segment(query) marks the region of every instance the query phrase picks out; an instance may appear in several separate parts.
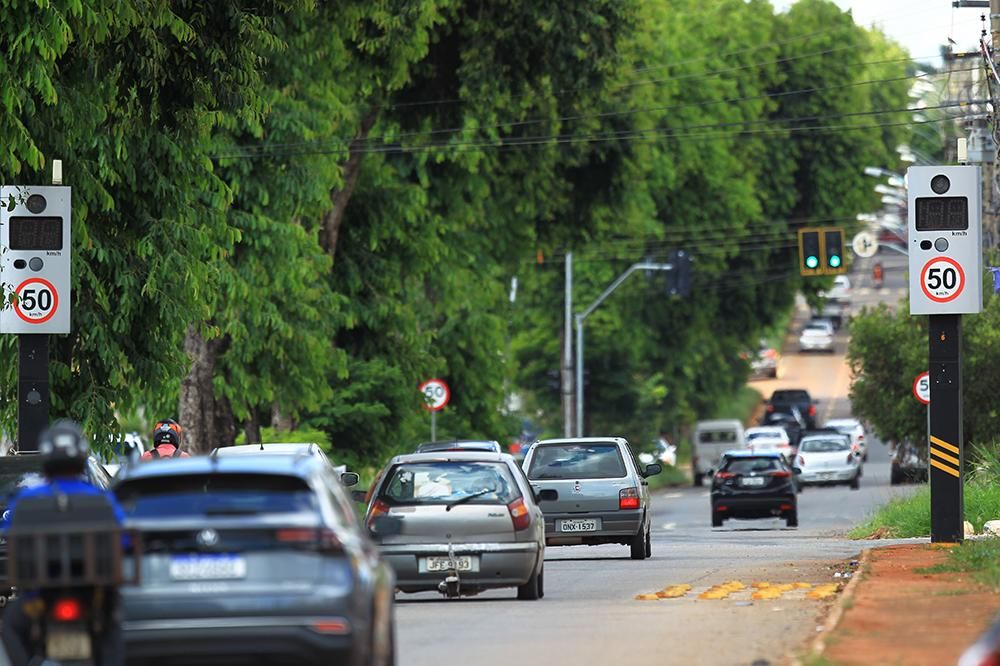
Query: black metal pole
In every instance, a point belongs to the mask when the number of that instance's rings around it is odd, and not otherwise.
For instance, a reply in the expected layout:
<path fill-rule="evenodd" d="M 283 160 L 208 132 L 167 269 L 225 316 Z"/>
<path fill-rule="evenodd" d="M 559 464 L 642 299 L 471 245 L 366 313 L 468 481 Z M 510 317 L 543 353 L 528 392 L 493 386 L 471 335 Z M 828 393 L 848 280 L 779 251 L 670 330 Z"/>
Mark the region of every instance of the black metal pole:
<path fill-rule="evenodd" d="M 20 334 L 18 338 L 19 355 L 18 378 L 18 422 L 17 451 L 38 451 L 38 441 L 40 433 L 47 427 L 49 420 L 50 394 L 49 369 L 49 336 L 45 334 Z"/>
<path fill-rule="evenodd" d="M 929 452 L 931 499 L 931 542 L 961 542 L 964 537 L 963 478 L 964 453 L 961 354 L 961 314 L 929 315 L 930 405 Z"/>

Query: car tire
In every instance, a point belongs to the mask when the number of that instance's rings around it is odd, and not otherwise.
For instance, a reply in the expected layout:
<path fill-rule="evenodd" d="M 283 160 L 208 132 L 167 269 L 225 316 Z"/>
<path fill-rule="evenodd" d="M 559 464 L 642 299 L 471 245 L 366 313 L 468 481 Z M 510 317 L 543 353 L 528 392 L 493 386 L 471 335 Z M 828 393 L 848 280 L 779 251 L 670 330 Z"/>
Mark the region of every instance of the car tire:
<path fill-rule="evenodd" d="M 530 578 L 524 585 L 518 586 L 517 591 L 517 598 L 520 600 L 537 600 L 541 598 L 543 592 L 542 588 L 543 582 L 543 567 L 541 567 L 533 572 Z"/>
<path fill-rule="evenodd" d="M 693 472 L 693 487 L 703 487 L 703 475 L 697 472 Z"/>
<path fill-rule="evenodd" d="M 860 479 L 861 475 L 860 470 L 850 482 L 849 485 L 851 490 L 860 490 Z"/>
<path fill-rule="evenodd" d="M 538 582 L 538 598 L 540 599 L 544 598 L 545 594 L 544 587 L 544 569 L 539 573 Z"/>
<path fill-rule="evenodd" d="M 897 466 L 892 466 L 890 473 L 890 485 L 900 485 L 904 482 L 903 475 Z"/>
<path fill-rule="evenodd" d="M 869 461 L 868 460 L 868 454 L 866 450 L 862 457 L 862 461 L 865 462 Z"/>
<path fill-rule="evenodd" d="M 645 545 L 645 558 L 651 558 L 652 553 L 651 542 L 651 530 L 647 530 L 646 534 Z"/>
<path fill-rule="evenodd" d="M 712 527 L 722 527 L 724 522 L 724 518 L 717 513 L 713 511 L 712 517 L 711 519 L 712 523 Z"/>
<path fill-rule="evenodd" d="M 798 527 L 797 508 L 787 514 L 785 518 L 787 528 L 788 527 Z"/>
<path fill-rule="evenodd" d="M 648 534 L 648 528 L 644 526 L 642 530 L 633 537 L 630 543 L 630 555 L 632 560 L 643 560 L 647 558 L 646 542 Z"/>

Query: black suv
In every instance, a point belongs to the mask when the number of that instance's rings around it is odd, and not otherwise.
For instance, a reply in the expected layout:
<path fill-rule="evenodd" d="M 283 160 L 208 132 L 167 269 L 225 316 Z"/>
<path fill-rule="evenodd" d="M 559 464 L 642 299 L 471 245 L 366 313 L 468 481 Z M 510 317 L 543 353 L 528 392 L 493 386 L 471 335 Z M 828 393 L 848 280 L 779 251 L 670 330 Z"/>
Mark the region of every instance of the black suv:
<path fill-rule="evenodd" d="M 780 452 L 731 452 L 724 455 L 719 471 L 714 475 L 711 492 L 712 527 L 721 527 L 727 518 L 784 518 L 788 527 L 798 527 L 795 473 L 799 470 L 788 466 Z"/>
<path fill-rule="evenodd" d="M 810 395 L 806 390 L 798 389 L 775 390 L 767 404 L 767 412 L 790 412 L 792 407 L 797 408 L 805 421 L 806 428 L 811 430 L 816 428 L 816 401 L 812 399 Z"/>

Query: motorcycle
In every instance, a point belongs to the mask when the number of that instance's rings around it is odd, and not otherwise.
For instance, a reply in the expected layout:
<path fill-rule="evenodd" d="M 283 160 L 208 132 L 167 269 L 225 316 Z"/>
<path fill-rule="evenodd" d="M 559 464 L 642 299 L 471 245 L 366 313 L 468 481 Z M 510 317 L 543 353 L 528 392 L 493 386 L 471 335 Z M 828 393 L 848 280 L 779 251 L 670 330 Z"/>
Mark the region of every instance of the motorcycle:
<path fill-rule="evenodd" d="M 125 545 L 139 551 L 138 540 L 119 526 L 109 503 L 101 496 L 56 496 L 26 499 L 18 505 L 8 532 L 8 571 L 11 585 L 22 591 L 21 607 L 30 627 L 30 647 L 32 659 L 67 666 L 98 666 L 115 661 L 113 655 L 119 650 L 118 589 L 123 584 L 138 584 L 139 568 L 133 565 L 126 573 Z"/>

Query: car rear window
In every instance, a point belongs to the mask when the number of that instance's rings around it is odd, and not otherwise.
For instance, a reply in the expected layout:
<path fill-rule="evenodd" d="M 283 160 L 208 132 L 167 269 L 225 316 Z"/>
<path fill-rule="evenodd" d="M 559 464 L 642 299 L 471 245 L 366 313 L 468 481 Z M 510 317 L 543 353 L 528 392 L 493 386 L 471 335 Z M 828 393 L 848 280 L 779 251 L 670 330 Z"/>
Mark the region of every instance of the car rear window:
<path fill-rule="evenodd" d="M 731 444 L 737 442 L 737 433 L 732 430 L 718 430 L 716 431 L 703 431 L 699 432 L 698 437 L 699 441 L 703 443 L 720 443 Z"/>
<path fill-rule="evenodd" d="M 182 517 L 231 516 L 308 512 L 318 511 L 318 503 L 313 492 L 304 480 L 294 476 L 269 474 L 192 474 L 186 475 L 140 478 L 123 482 L 114 491 L 127 516 L 135 518 L 158 517 Z"/>
<path fill-rule="evenodd" d="M 746 436 L 747 441 L 749 441 L 779 439 L 783 439 L 782 433 L 777 431 L 766 431 L 762 432 L 757 432 L 747 433 Z"/>
<path fill-rule="evenodd" d="M 778 471 L 782 469 L 781 462 L 774 458 L 760 458 L 742 458 L 730 459 L 723 470 L 735 474 L 748 474 L 754 472 L 761 472 Z"/>
<path fill-rule="evenodd" d="M 623 478 L 628 474 L 619 447 L 616 443 L 589 443 L 583 444 L 546 445 L 536 447 L 528 473 L 528 478 L 540 480 L 616 478 Z"/>
<path fill-rule="evenodd" d="M 851 448 L 849 443 L 841 438 L 831 439 L 812 439 L 802 442 L 799 449 L 800 452 L 830 452 L 845 451 Z"/>
<path fill-rule="evenodd" d="M 379 498 L 393 505 L 445 504 L 470 496 L 469 504 L 507 504 L 520 497 L 520 492 L 506 465 L 502 463 L 443 461 L 437 462 L 399 464 L 390 470 L 387 481 L 381 489 Z"/>
<path fill-rule="evenodd" d="M 806 391 L 798 390 L 780 390 L 773 392 L 771 400 L 773 401 L 796 402 L 806 402 L 810 401 L 810 396 Z"/>

